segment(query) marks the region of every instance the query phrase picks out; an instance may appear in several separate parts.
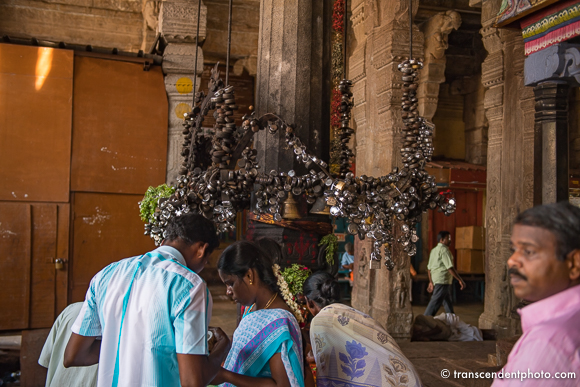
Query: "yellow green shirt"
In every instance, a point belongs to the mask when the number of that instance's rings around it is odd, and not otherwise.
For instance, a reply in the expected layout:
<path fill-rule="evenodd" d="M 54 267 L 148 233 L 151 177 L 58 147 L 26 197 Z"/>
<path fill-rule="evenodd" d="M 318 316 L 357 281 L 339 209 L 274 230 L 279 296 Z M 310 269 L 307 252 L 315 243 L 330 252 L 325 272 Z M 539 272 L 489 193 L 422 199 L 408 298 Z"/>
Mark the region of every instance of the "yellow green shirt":
<path fill-rule="evenodd" d="M 438 243 L 431 251 L 427 268 L 431 273 L 431 277 L 433 284 L 452 284 L 453 276 L 449 273 L 448 269 L 453 268 L 453 257 L 448 247 L 442 243 Z"/>

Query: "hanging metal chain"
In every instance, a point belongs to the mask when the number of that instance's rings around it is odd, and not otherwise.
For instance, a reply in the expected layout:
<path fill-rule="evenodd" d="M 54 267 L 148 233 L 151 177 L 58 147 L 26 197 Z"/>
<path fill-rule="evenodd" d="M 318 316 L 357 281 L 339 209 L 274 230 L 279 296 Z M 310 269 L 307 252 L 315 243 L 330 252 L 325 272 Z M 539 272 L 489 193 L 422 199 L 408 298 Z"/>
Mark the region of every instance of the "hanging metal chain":
<path fill-rule="evenodd" d="M 229 0 L 229 9 L 228 30 L 227 50 L 226 67 L 226 72 L 225 85 L 229 87 L 229 76 L 230 64 L 231 42 L 231 38 L 232 20 L 232 16 L 233 0 Z"/>
<path fill-rule="evenodd" d="M 194 72 L 193 89 L 192 88 L 193 95 L 192 106 L 195 106 L 196 98 L 195 99 L 196 94 L 196 90 L 198 62 L 199 39 L 199 34 L 201 14 L 201 0 L 198 0 L 197 24 L 197 26 L 195 43 L 195 47 L 196 51 L 195 58 Z"/>

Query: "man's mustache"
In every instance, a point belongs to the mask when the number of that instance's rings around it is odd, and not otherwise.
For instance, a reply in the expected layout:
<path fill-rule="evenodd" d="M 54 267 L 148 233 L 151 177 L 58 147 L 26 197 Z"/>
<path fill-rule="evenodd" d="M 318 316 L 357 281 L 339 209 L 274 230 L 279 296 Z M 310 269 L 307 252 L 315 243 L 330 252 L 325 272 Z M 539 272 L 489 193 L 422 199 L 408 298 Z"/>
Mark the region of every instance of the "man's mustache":
<path fill-rule="evenodd" d="M 528 281 L 527 280 L 527 277 L 519 272 L 516 268 L 509 268 L 508 273 L 508 275 L 514 275 L 518 276 L 524 280 Z"/>

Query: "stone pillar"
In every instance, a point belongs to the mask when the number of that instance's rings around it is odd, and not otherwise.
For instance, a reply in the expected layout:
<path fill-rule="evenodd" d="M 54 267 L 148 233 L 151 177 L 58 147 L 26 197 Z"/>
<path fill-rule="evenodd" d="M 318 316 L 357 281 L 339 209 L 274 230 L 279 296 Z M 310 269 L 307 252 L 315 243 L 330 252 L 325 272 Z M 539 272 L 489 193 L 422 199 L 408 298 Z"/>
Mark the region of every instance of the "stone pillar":
<path fill-rule="evenodd" d="M 567 83 L 549 82 L 542 82 L 534 88 L 536 102 L 535 127 L 536 133 L 541 134 L 541 144 L 535 148 L 540 151 L 535 156 L 537 160 L 536 164 L 542 168 L 536 174 L 541 182 L 541 203 L 544 204 L 567 200 L 569 195 L 568 190 L 569 179 L 568 174 L 568 101 L 569 87 Z"/>
<path fill-rule="evenodd" d="M 260 7 L 260 26 L 256 86 L 256 106 L 257 114 L 274 113 L 279 115 L 289 124 L 294 124 L 296 133 L 312 154 L 328 159 L 328 127 L 330 112 L 330 87 L 328 74 L 330 53 L 329 47 L 330 15 L 332 10 L 330 1 L 292 0 L 262 0 Z M 255 136 L 255 145 L 258 152 L 258 163 L 263 171 L 268 172 L 273 169 L 284 171 L 296 168 L 295 156 L 292 151 L 286 149 L 283 132 L 273 135 L 264 130 Z"/>
<path fill-rule="evenodd" d="M 255 99 L 257 117 L 267 113 L 277 114 L 287 123 L 294 126 L 296 134 L 312 154 L 328 161 L 330 109 L 330 36 L 332 5 L 330 0 L 317 1 L 305 0 L 261 0 Z M 247 238 L 269 237 L 282 245 L 287 259 L 283 264 L 297 263 L 314 268 L 318 267 L 317 261 L 318 241 L 324 235 L 314 232 L 249 220 Z M 294 168 L 300 174 L 307 173 L 306 169 L 296 161 L 294 152 L 286 146 L 283 130 L 273 134 L 265 130 L 254 135 L 254 145 L 258 152 L 258 164 L 261 170 L 268 173 L 272 170 L 288 172 Z M 329 222 L 329 217 L 309 214 L 305 200 L 297 196 L 300 222 Z M 320 233 L 332 232 L 330 227 Z"/>
<path fill-rule="evenodd" d="M 535 86 L 534 90 L 536 101 L 535 127 L 537 136 L 536 153 L 536 174 L 539 178 L 536 187 L 536 204 L 551 203 L 569 199 L 568 186 L 569 182 L 568 171 L 569 138 L 568 129 L 568 103 L 570 86 L 577 88 L 580 84 L 580 45 L 575 44 L 561 43 L 532 54 L 526 58 L 524 73 L 526 85 Z"/>
<path fill-rule="evenodd" d="M 425 118 L 431 121 L 437 109 L 439 93 L 439 85 L 445 81 L 445 74 L 446 60 L 445 51 L 448 47 L 448 36 L 453 29 L 458 29 L 461 24 L 461 18 L 458 12 L 454 11 L 448 11 L 439 13 L 435 15 L 420 26 L 424 36 L 424 67 L 420 75 L 420 80 L 418 92 L 419 114 Z"/>
<path fill-rule="evenodd" d="M 356 133 L 356 175 L 380 176 L 391 172 L 392 168 L 400 164 L 399 155 L 400 134 L 403 127 L 401 116 L 401 75 L 396 66 L 409 56 L 409 37 L 408 0 L 390 0 L 376 1 L 354 0 L 348 2 L 350 7 L 354 41 L 349 41 L 348 52 L 353 52 L 349 59 L 348 76 L 353 82 L 354 104 L 353 115 Z M 401 297 L 402 293 L 408 292 L 410 258 L 401 251 L 395 250 L 393 256 L 396 266 L 395 270 L 389 272 L 383 265 L 374 271 L 369 268 L 371 245 L 368 240 L 361 241 L 356 238 L 355 243 L 354 285 L 351 302 L 355 308 L 369 314 L 385 327 L 395 339 L 409 340 L 413 314 L 407 297 Z M 423 58 L 423 37 L 417 26 L 413 26 L 413 57 Z M 417 11 L 418 1 L 413 0 L 413 14 Z"/>
<path fill-rule="evenodd" d="M 487 1 L 482 3 L 482 29 L 483 43 L 489 54 L 482 65 L 482 84 L 486 89 L 484 101 L 484 107 L 489 126 L 488 131 L 487 172 L 486 233 L 486 283 L 484 312 L 480 317 L 478 326 L 482 329 L 495 329 L 500 337 L 513 336 L 520 328 L 519 317 L 515 310 L 518 302 L 509 283 L 506 264 L 510 254 L 511 225 L 517 214 L 533 205 L 534 179 L 534 108 L 533 89 L 525 86 L 523 81 L 524 53 L 523 39 L 519 31 L 498 30 L 492 27 L 500 6 L 501 1 Z"/>
<path fill-rule="evenodd" d="M 193 85 L 194 77 L 197 77 L 196 90 L 207 88 L 207 85 L 200 85 L 200 77 L 203 70 L 203 51 L 195 42 L 197 25 L 198 1 L 167 0 L 162 2 L 160 9 L 159 24 L 159 30 L 165 39 L 169 43 L 164 52 L 162 68 L 165 75 L 165 82 L 168 99 L 169 111 L 169 119 L 168 159 L 166 180 L 167 184 L 174 184 L 179 171 L 182 160 L 181 152 L 183 139 L 183 114 L 191 111 L 193 99 Z M 199 42 L 204 41 L 206 34 L 206 22 L 207 8 L 202 2 L 200 19 Z M 196 51 L 198 56 L 197 65 L 197 74 L 194 75 Z"/>
<path fill-rule="evenodd" d="M 471 86 L 464 99 L 466 108 L 468 105 L 471 109 L 464 109 L 465 135 L 465 143 L 466 147 L 465 156 L 465 160 L 470 163 L 481 165 L 487 165 L 488 125 L 483 105 L 484 103 L 485 90 L 481 82 L 481 75 L 470 80 L 469 85 Z"/>

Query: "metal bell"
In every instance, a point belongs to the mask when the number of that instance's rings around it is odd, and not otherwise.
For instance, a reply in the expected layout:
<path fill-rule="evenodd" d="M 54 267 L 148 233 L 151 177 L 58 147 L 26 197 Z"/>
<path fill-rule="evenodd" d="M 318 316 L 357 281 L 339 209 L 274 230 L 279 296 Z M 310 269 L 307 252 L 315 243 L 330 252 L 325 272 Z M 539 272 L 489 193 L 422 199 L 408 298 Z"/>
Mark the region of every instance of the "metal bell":
<path fill-rule="evenodd" d="M 300 214 L 297 207 L 297 203 L 292 194 L 289 194 L 286 200 L 282 203 L 283 213 L 283 218 L 288 219 L 297 219 L 301 218 Z"/>

